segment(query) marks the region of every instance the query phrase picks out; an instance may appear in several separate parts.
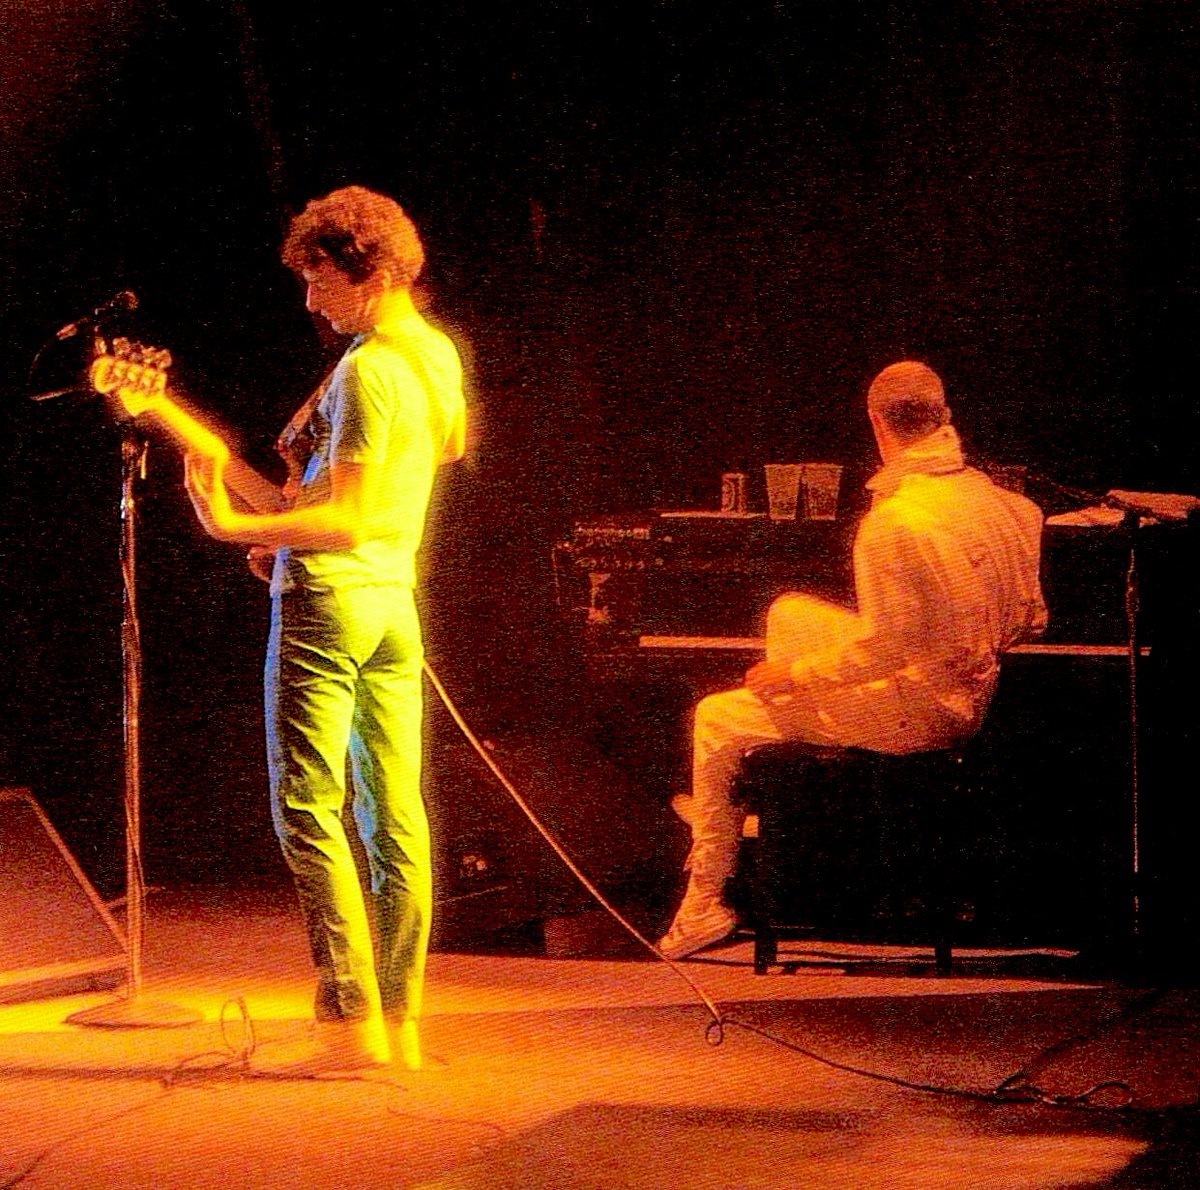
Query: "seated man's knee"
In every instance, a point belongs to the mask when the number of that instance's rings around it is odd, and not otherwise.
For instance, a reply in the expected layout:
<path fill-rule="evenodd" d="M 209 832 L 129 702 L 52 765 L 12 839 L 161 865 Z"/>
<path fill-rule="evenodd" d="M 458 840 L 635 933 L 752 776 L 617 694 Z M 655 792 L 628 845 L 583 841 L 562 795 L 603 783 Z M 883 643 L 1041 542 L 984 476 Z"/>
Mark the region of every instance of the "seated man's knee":
<path fill-rule="evenodd" d="M 856 616 L 847 609 L 807 594 L 790 592 L 776 599 L 768 610 L 766 642 L 768 660 L 792 660 L 810 653 L 838 646 L 853 636 L 856 630 Z"/>
<path fill-rule="evenodd" d="M 770 604 L 767 614 L 767 630 L 769 635 L 773 627 L 777 629 L 786 625 L 796 617 L 805 614 L 805 610 L 811 601 L 808 596 L 794 592 L 781 595 Z"/>
<path fill-rule="evenodd" d="M 696 705 L 694 712 L 694 728 L 697 733 L 706 731 L 714 725 L 725 721 L 727 717 L 723 710 L 723 694 L 713 694 L 702 698 Z"/>
<path fill-rule="evenodd" d="M 811 600 L 802 594 L 793 593 L 782 595 L 773 601 L 768 610 L 766 624 L 766 647 L 768 661 L 785 660 L 795 656 L 807 642 L 808 631 L 807 626 L 810 615 Z"/>
<path fill-rule="evenodd" d="M 705 696 L 696 706 L 694 716 L 694 730 L 697 735 L 710 736 L 738 729 L 745 717 L 745 706 L 748 701 L 757 705 L 757 700 L 745 687 Z"/>

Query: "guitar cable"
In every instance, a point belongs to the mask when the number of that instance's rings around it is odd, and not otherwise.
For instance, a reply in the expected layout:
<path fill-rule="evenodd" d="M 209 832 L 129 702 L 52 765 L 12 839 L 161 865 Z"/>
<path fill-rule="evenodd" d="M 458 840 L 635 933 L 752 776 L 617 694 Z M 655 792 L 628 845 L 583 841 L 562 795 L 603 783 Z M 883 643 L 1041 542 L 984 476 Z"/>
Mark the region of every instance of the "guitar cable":
<path fill-rule="evenodd" d="M 719 1044 L 723 1034 L 724 1017 L 711 998 L 679 964 L 663 955 L 603 894 L 558 841 L 497 763 L 494 757 L 468 724 L 430 663 L 426 659 L 421 663 L 424 672 L 457 727 L 500 784 L 537 831 L 572 874 L 595 900 L 642 946 L 658 960 L 667 964 L 701 1001 L 712 1018 L 708 1027 L 708 1038 L 711 1044 Z"/>

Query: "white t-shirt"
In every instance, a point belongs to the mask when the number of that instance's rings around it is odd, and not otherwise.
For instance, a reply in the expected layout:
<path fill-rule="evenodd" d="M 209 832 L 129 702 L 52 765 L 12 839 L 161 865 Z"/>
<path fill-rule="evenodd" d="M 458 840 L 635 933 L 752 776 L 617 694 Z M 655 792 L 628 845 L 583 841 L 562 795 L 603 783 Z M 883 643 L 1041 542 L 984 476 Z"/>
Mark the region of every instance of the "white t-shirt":
<path fill-rule="evenodd" d="M 415 582 L 415 554 L 421 542 L 433 478 L 464 404 L 461 360 L 451 340 L 414 312 L 386 325 L 353 344 L 340 361 L 314 411 L 310 428 L 315 442 L 294 503 L 299 508 L 329 499 L 331 469 L 339 462 L 375 467 L 379 487 L 369 535 L 357 548 L 341 552 L 282 548 L 277 555 L 273 586 L 275 592 L 301 587 L 324 590 L 383 584 L 412 587 Z"/>

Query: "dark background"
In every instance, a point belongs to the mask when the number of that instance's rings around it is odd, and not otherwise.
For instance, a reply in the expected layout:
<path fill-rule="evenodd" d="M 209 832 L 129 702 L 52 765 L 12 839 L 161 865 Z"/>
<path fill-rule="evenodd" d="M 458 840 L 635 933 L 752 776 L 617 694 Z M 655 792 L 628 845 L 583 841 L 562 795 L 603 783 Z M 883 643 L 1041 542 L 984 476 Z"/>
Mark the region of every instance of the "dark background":
<path fill-rule="evenodd" d="M 173 383 L 232 427 L 249 458 L 269 468 L 273 437 L 338 347 L 312 323 L 276 252 L 286 220 L 308 197 L 354 181 L 394 194 L 412 213 L 427 240 L 430 307 L 469 359 L 476 436 L 469 461 L 443 480 L 429 537 L 425 591 L 430 652 L 481 734 L 571 730 L 588 709 L 555 605 L 549 551 L 579 517 L 656 507 L 716 507 L 722 470 L 747 470 L 759 504 L 761 464 L 778 455 L 862 462 L 871 447 L 859 402 L 871 375 L 899 357 L 924 358 L 942 374 L 971 457 L 1026 464 L 1067 487 L 1197 492 L 1196 411 L 1198 25 L 1193 4 L 1164 2 L 686 3 L 681 0 L 358 6 L 245 0 L 2 0 L 0 75 L 0 412 L 6 444 L 0 566 L 6 670 L 0 727 L 6 780 L 29 785 L 103 892 L 121 886 L 121 708 L 118 431 L 101 401 L 81 395 L 29 401 L 80 369 L 79 341 L 48 344 L 57 328 L 125 287 L 141 299 L 128 330 L 174 353 Z M 142 732 L 147 861 L 152 879 L 236 877 L 275 870 L 259 741 L 259 671 L 267 599 L 236 551 L 205 540 L 190 517 L 173 448 L 155 441 L 141 494 L 138 567 L 146 672 Z"/>

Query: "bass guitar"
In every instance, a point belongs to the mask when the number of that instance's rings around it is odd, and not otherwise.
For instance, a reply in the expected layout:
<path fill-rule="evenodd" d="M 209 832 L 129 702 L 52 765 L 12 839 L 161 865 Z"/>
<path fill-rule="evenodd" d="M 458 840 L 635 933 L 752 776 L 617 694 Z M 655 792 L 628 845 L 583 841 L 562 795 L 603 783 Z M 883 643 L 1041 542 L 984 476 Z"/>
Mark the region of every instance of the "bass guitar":
<path fill-rule="evenodd" d="M 170 353 L 162 349 L 147 347 L 119 338 L 112 341 L 111 352 L 97 355 L 90 366 L 90 381 L 96 392 L 113 397 L 125 416 L 134 419 L 149 415 L 183 446 L 222 466 L 227 488 L 250 512 L 263 513 L 279 511 L 287 506 L 283 490 L 256 471 L 232 452 L 221 433 L 212 427 L 208 420 L 192 410 L 176 396 L 168 392 L 167 371 L 171 363 Z"/>

